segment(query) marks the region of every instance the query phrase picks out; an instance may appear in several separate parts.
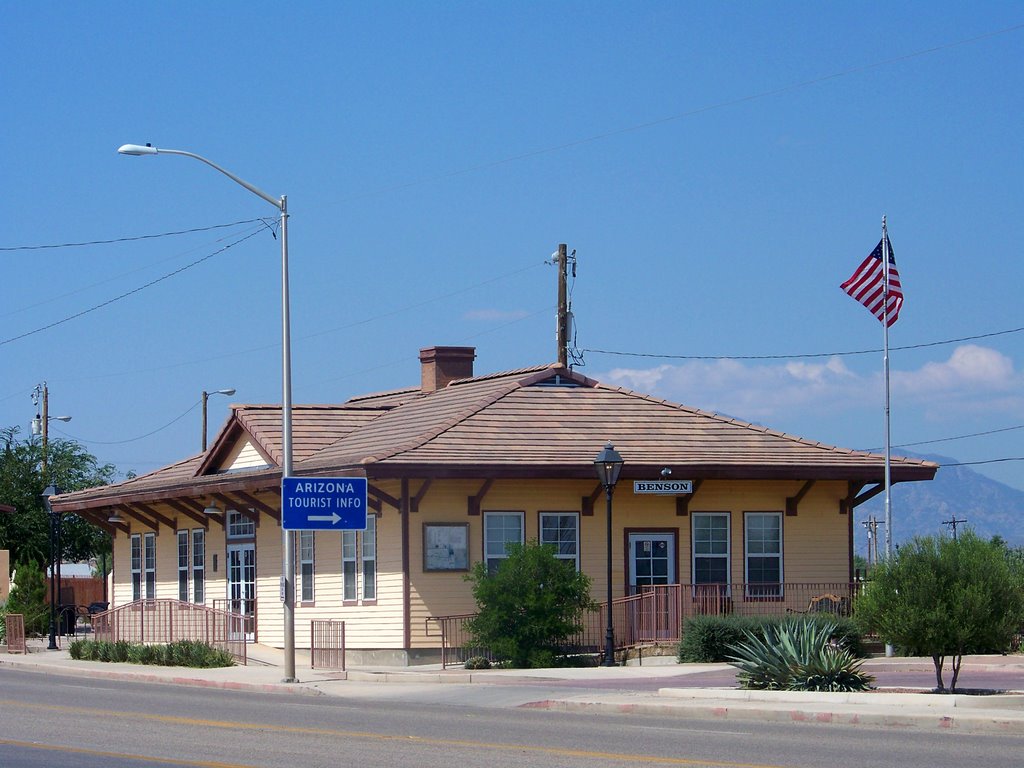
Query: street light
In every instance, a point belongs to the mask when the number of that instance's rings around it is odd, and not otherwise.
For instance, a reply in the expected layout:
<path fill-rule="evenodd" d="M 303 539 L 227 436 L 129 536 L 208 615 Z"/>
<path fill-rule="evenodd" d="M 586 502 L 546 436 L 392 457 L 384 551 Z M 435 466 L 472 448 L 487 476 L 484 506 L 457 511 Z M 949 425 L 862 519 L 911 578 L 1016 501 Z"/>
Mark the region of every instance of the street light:
<path fill-rule="evenodd" d="M 125 144 L 118 149 L 119 153 L 133 156 L 169 154 L 193 158 L 213 168 L 275 207 L 280 213 L 281 249 L 282 333 L 282 480 L 292 474 L 291 380 L 289 285 L 288 272 L 287 195 L 276 199 L 202 156 L 186 151 L 170 149 L 159 149 L 150 145 Z M 283 682 L 296 682 L 295 672 L 294 589 L 293 538 L 290 531 L 282 527 L 282 563 L 281 592 L 283 607 L 285 674 Z"/>
<path fill-rule="evenodd" d="M 41 494 L 44 506 L 49 518 L 50 548 L 50 613 L 48 650 L 57 650 L 56 635 L 57 605 L 58 600 L 55 563 L 59 556 L 60 544 L 60 518 L 59 513 L 54 512 L 50 503 L 50 497 L 61 493 L 60 489 L 53 485 L 48 485 Z"/>
<path fill-rule="evenodd" d="M 614 666 L 614 636 L 612 606 L 613 595 L 612 582 L 612 495 L 624 462 L 620 454 L 614 448 L 610 440 L 596 457 L 594 463 L 599 480 L 606 493 L 607 507 L 606 522 L 607 526 L 606 533 L 607 554 L 606 565 L 607 605 L 607 623 L 605 641 L 605 666 Z"/>
<path fill-rule="evenodd" d="M 235 395 L 236 390 L 233 388 L 216 390 L 212 392 L 202 391 L 201 395 L 202 411 L 202 432 L 201 449 L 204 453 L 207 448 L 207 403 L 208 399 L 211 394 L 219 394 L 229 396 Z"/>

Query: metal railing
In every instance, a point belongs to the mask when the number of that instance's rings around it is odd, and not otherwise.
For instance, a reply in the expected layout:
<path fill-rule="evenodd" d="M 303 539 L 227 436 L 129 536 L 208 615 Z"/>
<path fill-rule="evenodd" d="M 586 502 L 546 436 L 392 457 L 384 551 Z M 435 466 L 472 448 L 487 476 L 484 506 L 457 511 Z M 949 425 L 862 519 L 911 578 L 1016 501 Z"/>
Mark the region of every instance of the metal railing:
<path fill-rule="evenodd" d="M 246 599 L 238 598 L 221 598 L 212 600 L 214 609 L 241 616 L 243 617 L 243 631 L 250 642 L 255 642 L 257 635 L 257 602 L 255 598 Z"/>
<path fill-rule="evenodd" d="M 311 620 L 311 669 L 345 670 L 345 622 L 340 620 Z"/>
<path fill-rule="evenodd" d="M 680 641 L 684 620 L 701 615 L 782 616 L 790 614 L 830 612 L 838 616 L 852 615 L 854 600 L 862 584 L 858 582 L 770 583 L 705 584 L 701 585 L 681 584 L 644 587 L 635 594 L 612 600 L 612 616 L 616 650 L 657 643 L 671 644 Z M 440 636 L 442 666 L 460 663 L 473 656 L 483 656 L 494 661 L 488 649 L 469 646 L 472 638 L 465 625 L 476 613 L 426 618 L 426 633 L 428 637 Z M 583 629 L 562 649 L 566 653 L 598 653 L 603 649 L 608 616 L 606 603 L 601 603 L 596 610 L 586 613 L 582 619 Z"/>
<path fill-rule="evenodd" d="M 228 652 L 241 664 L 247 664 L 247 646 L 245 635 L 246 616 L 200 605 L 169 599 L 138 600 L 92 616 L 93 635 L 95 640 L 115 642 L 122 640 L 143 644 L 165 644 L 182 640 L 193 640 L 205 642 Z"/>

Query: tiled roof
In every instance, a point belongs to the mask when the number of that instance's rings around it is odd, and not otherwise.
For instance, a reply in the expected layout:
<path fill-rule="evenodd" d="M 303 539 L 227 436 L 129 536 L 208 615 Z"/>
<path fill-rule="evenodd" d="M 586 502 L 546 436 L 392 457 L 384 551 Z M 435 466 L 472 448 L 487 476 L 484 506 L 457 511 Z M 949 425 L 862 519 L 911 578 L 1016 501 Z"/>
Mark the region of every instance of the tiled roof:
<path fill-rule="evenodd" d="M 459 380 L 429 394 L 410 388 L 354 398 L 341 405 L 294 406 L 292 419 L 295 474 L 321 474 L 363 471 L 370 477 L 408 476 L 519 477 L 593 477 L 593 458 L 609 439 L 625 459 L 623 478 L 653 476 L 663 467 L 671 467 L 676 477 L 843 479 L 880 483 L 884 458 L 879 454 L 841 449 L 598 382 L 554 364 Z M 233 406 L 233 414 L 208 456 L 197 456 L 120 484 L 64 495 L 60 501 L 87 501 L 168 491 L 201 493 L 215 485 L 271 482 L 280 475 L 278 468 L 195 476 L 200 467 L 209 469 L 214 452 L 226 449 L 246 431 L 279 466 L 281 447 L 280 405 Z M 938 466 L 917 459 L 892 458 L 893 481 L 931 479 Z"/>

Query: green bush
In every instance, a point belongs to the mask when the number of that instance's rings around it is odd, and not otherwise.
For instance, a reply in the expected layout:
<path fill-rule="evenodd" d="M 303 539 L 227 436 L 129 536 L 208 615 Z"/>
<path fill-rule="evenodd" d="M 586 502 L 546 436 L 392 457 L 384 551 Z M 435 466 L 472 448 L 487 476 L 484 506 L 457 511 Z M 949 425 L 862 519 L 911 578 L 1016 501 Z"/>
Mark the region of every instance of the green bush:
<path fill-rule="evenodd" d="M 467 670 L 473 670 L 490 669 L 492 665 L 490 661 L 485 657 L 481 656 L 474 656 L 467 659 L 464 664 L 464 668 Z"/>
<path fill-rule="evenodd" d="M 728 662 L 740 670 L 737 677 L 742 688 L 764 690 L 840 691 L 860 691 L 868 689 L 873 681 L 872 677 L 862 671 L 860 661 L 838 642 L 832 639 L 837 629 L 836 624 L 805 617 L 798 620 L 765 625 L 761 636 L 749 631 L 745 632 L 743 640 L 731 647 Z"/>
<path fill-rule="evenodd" d="M 509 545 L 506 558 L 502 559 L 495 573 L 488 573 L 485 561 L 478 562 L 467 577 L 472 583 L 479 614 L 466 623 L 471 637 L 468 647 L 487 648 L 499 660 L 506 660 L 518 668 L 554 666 L 565 653 L 564 646 L 571 636 L 582 630 L 582 618 L 586 612 L 596 607 L 590 597 L 590 582 L 588 577 L 556 557 L 554 547 L 533 542 L 525 545 L 517 544 Z"/>
<path fill-rule="evenodd" d="M 819 626 L 828 625 L 832 627 L 829 639 L 839 644 L 857 658 L 864 658 L 866 654 L 859 627 L 853 619 L 836 617 L 826 614 L 811 615 L 765 616 L 740 616 L 734 615 L 712 616 L 694 616 L 684 621 L 677 657 L 680 662 L 714 663 L 726 661 L 731 652 L 730 647 L 742 641 L 748 632 L 763 640 L 768 629 L 796 623 L 809 622 Z"/>
<path fill-rule="evenodd" d="M 230 653 L 200 641 L 187 640 L 177 641 L 165 645 L 159 644 L 150 645 L 136 644 L 121 640 L 114 643 L 81 639 L 76 639 L 69 647 L 70 657 L 77 660 L 130 663 L 146 665 L 169 666 L 182 666 L 196 668 L 207 668 L 233 666 L 234 660 Z"/>
<path fill-rule="evenodd" d="M 873 573 L 872 580 L 856 604 L 857 617 L 867 631 L 876 631 L 882 640 L 911 655 L 930 656 L 933 662 L 938 690 L 945 690 L 942 674 L 945 656 L 952 658 L 952 679 L 950 690 L 955 691 L 963 655 L 971 653 L 1005 652 L 1011 649 L 1014 635 L 1024 622 L 1024 567 L 1011 556 L 1002 540 L 983 540 L 969 529 L 955 539 L 940 537 L 919 537 L 901 547 L 895 557 L 880 564 Z"/>
<path fill-rule="evenodd" d="M 15 583 L 8 597 L 7 612 L 23 615 L 26 635 L 30 636 L 46 634 L 49 628 L 49 607 L 46 602 L 46 577 L 40 566 L 33 562 L 19 564 L 16 570 Z"/>

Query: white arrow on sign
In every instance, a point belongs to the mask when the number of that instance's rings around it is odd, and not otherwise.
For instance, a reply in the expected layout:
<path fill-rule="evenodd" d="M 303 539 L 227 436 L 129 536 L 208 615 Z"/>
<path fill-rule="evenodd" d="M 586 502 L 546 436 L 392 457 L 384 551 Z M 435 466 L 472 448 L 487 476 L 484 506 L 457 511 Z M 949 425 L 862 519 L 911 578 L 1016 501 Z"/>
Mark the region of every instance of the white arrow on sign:
<path fill-rule="evenodd" d="M 338 523 L 342 518 L 337 513 L 333 513 L 329 515 L 314 516 L 314 515 L 307 516 L 307 520 L 311 522 L 317 522 L 328 521 L 333 525 Z"/>

